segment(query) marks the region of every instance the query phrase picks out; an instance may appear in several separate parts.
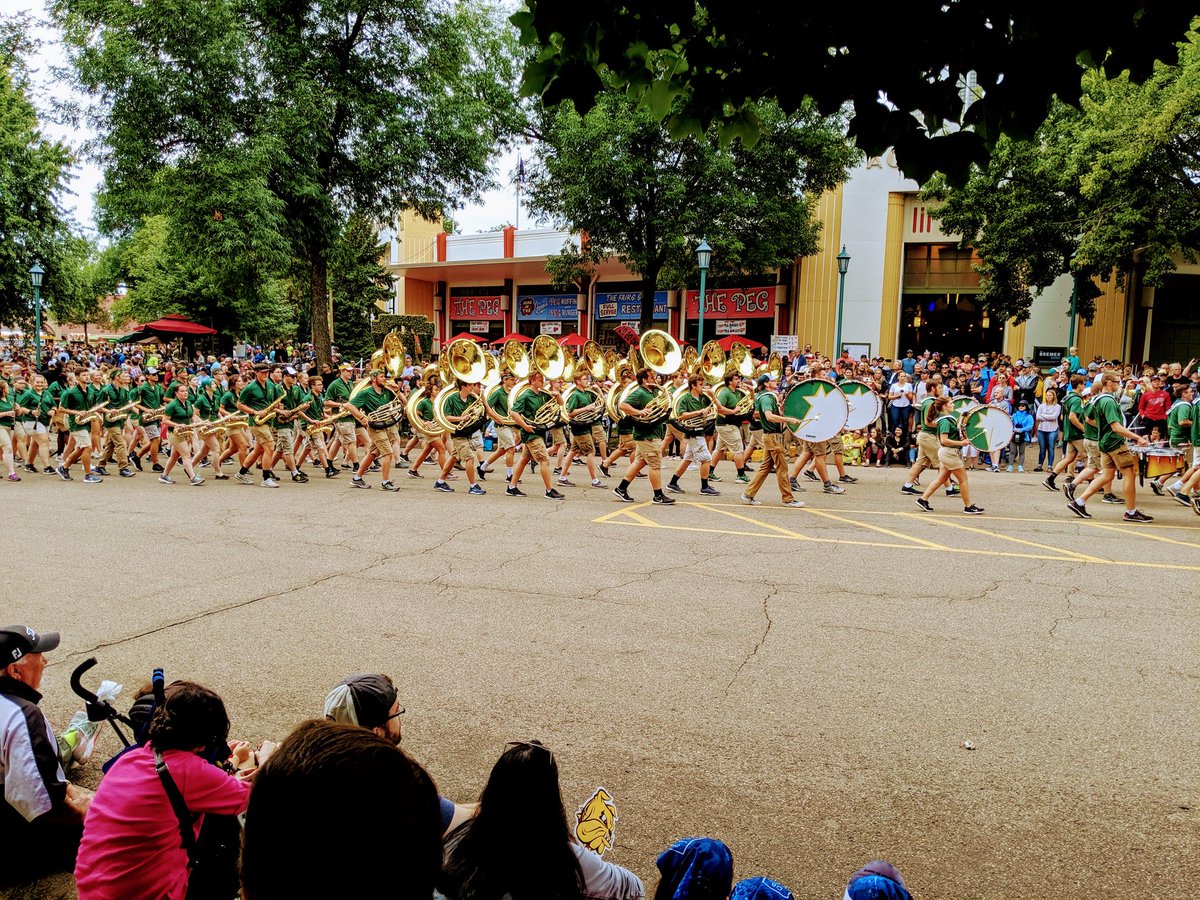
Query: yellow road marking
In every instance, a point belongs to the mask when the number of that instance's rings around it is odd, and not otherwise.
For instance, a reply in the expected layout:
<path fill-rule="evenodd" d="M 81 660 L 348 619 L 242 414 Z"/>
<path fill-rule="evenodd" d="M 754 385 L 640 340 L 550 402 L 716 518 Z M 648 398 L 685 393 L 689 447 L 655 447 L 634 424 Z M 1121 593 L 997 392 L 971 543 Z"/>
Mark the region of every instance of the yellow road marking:
<path fill-rule="evenodd" d="M 804 540 L 813 540 L 810 536 L 806 535 L 765 522 L 760 521 L 737 513 L 700 503 L 689 502 L 685 505 L 696 507 L 727 516 L 761 527 L 776 531 L 793 538 Z"/>
<path fill-rule="evenodd" d="M 644 519 L 649 524 L 644 526 L 641 522 L 627 521 L 617 518 L 608 518 L 601 524 L 624 525 L 638 527 L 654 527 L 667 530 L 678 530 L 692 532 L 786 540 L 800 540 L 823 543 L 862 546 L 877 548 L 910 549 L 924 549 L 919 547 L 914 548 L 912 544 L 901 544 L 809 537 L 795 534 L 743 531 L 693 526 L 657 524 Z M 1056 560 L 1060 557 L 1050 557 Z"/>
<path fill-rule="evenodd" d="M 601 516 L 593 520 L 593 523 L 605 523 L 610 520 L 636 510 L 645 508 L 651 505 L 648 500 L 630 507 L 622 506 L 610 513 Z"/>
<path fill-rule="evenodd" d="M 1004 534 L 1000 532 L 969 526 L 942 518 L 930 520 L 936 524 L 942 526 L 980 534 L 990 538 L 996 538 L 1040 549 L 1053 551 L 1089 562 L 1104 562 L 1103 558 L 1081 553 L 1071 550 L 1050 545 L 1043 542 L 1036 542 Z M 919 513 L 898 513 L 902 515 L 917 520 L 928 518 Z"/>
<path fill-rule="evenodd" d="M 632 510 L 625 510 L 625 515 L 639 523 L 651 527 L 666 527 L 644 517 Z"/>
<path fill-rule="evenodd" d="M 1196 550 L 1200 550 L 1200 545 L 1191 542 L 1178 540 L 1150 533 L 1148 529 L 1141 527 L 1118 526 L 1085 520 L 1081 524 L 1091 527 L 1114 531 L 1123 534 L 1132 534 L 1154 540 L 1187 547 Z"/>
<path fill-rule="evenodd" d="M 932 549 L 943 550 L 949 549 L 944 545 L 882 527 L 853 520 L 822 510 L 808 508 L 804 510 L 811 514 L 883 533 L 890 536 L 917 543 Z"/>

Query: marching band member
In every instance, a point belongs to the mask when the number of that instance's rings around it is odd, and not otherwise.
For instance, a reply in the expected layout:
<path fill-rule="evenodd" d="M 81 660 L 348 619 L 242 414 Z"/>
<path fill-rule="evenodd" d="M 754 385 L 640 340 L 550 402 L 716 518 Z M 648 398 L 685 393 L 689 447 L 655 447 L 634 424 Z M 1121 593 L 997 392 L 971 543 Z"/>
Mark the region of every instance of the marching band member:
<path fill-rule="evenodd" d="M 1124 425 L 1124 417 L 1114 395 L 1120 384 L 1120 377 L 1115 371 L 1105 371 L 1100 378 L 1100 393 L 1094 402 L 1092 412 L 1097 424 L 1097 442 L 1100 453 L 1100 474 L 1090 483 L 1081 496 L 1068 502 L 1068 509 L 1081 518 L 1091 518 L 1085 507 L 1087 499 L 1109 486 L 1120 470 L 1124 484 L 1126 509 L 1123 521 L 1139 523 L 1150 522 L 1153 518 L 1141 512 L 1136 505 L 1136 481 L 1137 459 L 1125 441 L 1133 440 L 1144 447 L 1150 441 L 1144 436 L 1139 436 Z"/>
<path fill-rule="evenodd" d="M 548 454 L 555 462 L 553 474 L 557 475 L 561 474 L 562 460 L 567 450 L 566 429 L 560 420 L 551 425 L 547 432 Z M 550 385 L 548 391 L 551 396 L 557 403 L 561 404 L 564 387 L 563 379 L 559 378 L 553 380 Z"/>
<path fill-rule="evenodd" d="M 242 389 L 238 397 L 237 408 L 248 415 L 249 426 L 255 445 L 240 467 L 238 480 L 247 484 L 249 469 L 259 462 L 262 473 L 264 487 L 277 488 L 279 484 L 270 468 L 275 452 L 275 448 L 271 426 L 273 415 L 267 415 L 267 421 L 259 421 L 255 414 L 277 400 L 282 389 L 268 379 L 269 367 L 265 362 L 254 365 L 254 379 Z"/>
<path fill-rule="evenodd" d="M 408 471 L 409 476 L 415 478 L 424 478 L 419 472 L 419 467 L 429 456 L 431 452 L 436 452 L 439 471 L 448 456 L 448 452 L 441 437 L 429 437 L 420 433 L 421 449 L 416 459 L 412 462 Z M 433 420 L 433 399 L 441 385 L 436 375 L 430 375 L 426 382 L 426 392 L 418 402 L 414 410 L 421 419 L 426 422 Z"/>
<path fill-rule="evenodd" d="M 952 472 L 958 472 L 961 495 L 964 506 L 964 513 L 974 515 L 983 513 L 985 509 L 971 504 L 969 487 L 963 458 L 958 449 L 968 445 L 970 441 L 957 437 L 960 433 L 959 418 L 953 413 L 951 397 L 938 396 L 926 413 L 926 422 L 937 425 L 940 446 L 939 451 L 939 474 L 916 501 L 916 505 L 924 511 L 933 511 L 929 500 L 939 488 L 948 482 Z"/>
<path fill-rule="evenodd" d="M 632 432 L 633 428 L 633 419 L 628 416 L 622 416 L 615 424 L 618 439 L 617 446 L 600 465 L 600 470 L 604 477 L 612 477 L 608 468 L 623 456 L 628 456 L 632 459 L 634 451 Z M 620 376 L 620 385 L 617 389 L 618 396 L 633 378 L 628 369 L 622 369 Z"/>
<path fill-rule="evenodd" d="M 7 480 L 11 482 L 18 482 L 22 480 L 17 473 L 14 461 L 14 426 L 16 422 L 16 413 L 15 390 L 11 383 L 6 379 L 0 378 L 0 454 L 8 471 Z"/>
<path fill-rule="evenodd" d="M 685 449 L 680 463 L 665 489 L 677 493 L 684 493 L 677 480 L 686 472 L 692 462 L 698 463 L 701 483 L 700 493 L 704 495 L 720 495 L 719 491 L 709 486 L 711 455 L 708 447 L 703 424 L 705 412 L 708 405 L 705 401 L 703 390 L 705 381 L 701 375 L 689 375 L 687 381 L 687 394 L 678 401 L 679 421 L 685 443 Z M 693 425 L 691 420 L 697 420 L 698 424 Z"/>
<path fill-rule="evenodd" d="M 661 478 L 661 448 L 666 428 L 662 423 L 648 424 L 638 420 L 637 415 L 656 396 L 652 388 L 657 386 L 657 378 L 652 369 L 644 368 L 637 373 L 637 386 L 620 405 L 620 411 L 633 417 L 633 427 L 634 457 L 624 477 L 613 492 L 622 502 L 634 502 L 627 489 L 643 467 L 647 467 L 649 480 L 653 491 L 652 502 L 662 505 L 673 505 L 675 501 L 663 493 Z"/>
<path fill-rule="evenodd" d="M 77 382 L 63 392 L 60 402 L 61 408 L 67 410 L 67 428 L 70 438 L 66 454 L 57 470 L 60 477 L 66 481 L 72 480 L 69 469 L 76 460 L 81 461 L 85 474 L 83 481 L 90 484 L 99 483 L 103 480 L 91 470 L 91 426 L 89 422 L 79 423 L 77 414 L 88 410 L 86 384 Z"/>
<path fill-rule="evenodd" d="M 1182 452 L 1182 470 L 1189 470 L 1191 437 L 1193 389 L 1190 384 L 1179 384 L 1174 386 L 1175 401 L 1169 409 L 1167 421 L 1169 446 Z M 1172 474 L 1167 474 L 1149 483 L 1153 491 L 1161 496 Z M 1169 488 L 1171 495 L 1177 498 L 1190 471 L 1181 471 L 1180 476 Z"/>
<path fill-rule="evenodd" d="M 665 425 L 665 432 L 660 449 L 660 456 L 667 457 L 672 455 L 669 451 L 678 447 L 680 457 L 682 457 L 685 442 L 683 434 L 676 428 L 674 423 L 668 419 Z M 677 391 L 684 389 L 686 373 L 680 370 L 669 376 L 670 382 L 666 387 L 672 399 Z"/>
<path fill-rule="evenodd" d="M 1083 422 L 1083 444 L 1085 460 L 1084 468 L 1078 472 L 1070 469 L 1071 476 L 1062 489 L 1069 500 L 1074 500 L 1076 491 L 1086 482 L 1091 481 L 1100 471 L 1100 451 L 1098 443 L 1098 426 L 1093 409 L 1096 398 L 1089 387 L 1083 386 L 1079 392 L 1081 397 L 1077 415 Z M 1109 498 L 1107 493 L 1104 499 Z"/>
<path fill-rule="evenodd" d="M 141 469 L 141 457 L 146 454 L 152 463 L 152 470 L 160 473 L 164 470 L 159 461 L 160 442 L 163 424 L 161 420 L 145 421 L 136 413 L 136 419 L 143 429 L 145 443 L 135 448 L 132 458 L 136 467 Z M 160 410 L 164 404 L 165 391 L 158 381 L 158 370 L 154 367 L 148 366 L 145 371 L 146 382 L 139 387 L 134 398 L 138 402 L 140 410 L 147 412 Z"/>
<path fill-rule="evenodd" d="M 16 403 L 22 409 L 17 421 L 24 430 L 27 440 L 25 470 L 32 473 L 55 474 L 55 469 L 49 465 L 49 436 L 48 429 L 51 413 L 55 405 L 54 398 L 48 393 L 46 379 L 38 372 L 31 377 L 31 384 L 17 398 Z"/>
<path fill-rule="evenodd" d="M 221 398 L 216 389 L 216 383 L 212 377 L 204 376 L 198 382 L 199 392 L 193 403 L 197 418 L 202 422 L 213 423 L 221 417 Z M 196 467 L 204 457 L 208 456 L 216 480 L 227 480 L 229 476 L 223 473 L 221 467 L 221 454 L 220 439 L 215 431 L 204 435 L 196 428 L 196 433 L 201 445 L 192 460 L 192 466 Z"/>
<path fill-rule="evenodd" d="M 502 419 L 508 416 L 507 395 L 517 381 L 515 374 L 507 371 L 502 374 L 500 382 L 486 397 L 487 415 L 493 421 L 496 438 L 496 449 L 476 468 L 481 478 L 488 472 L 492 470 L 491 465 L 503 456 L 505 460 L 506 481 L 510 480 L 513 472 L 516 442 L 513 426 L 504 423 Z"/>
<path fill-rule="evenodd" d="M 243 423 L 227 427 L 228 446 L 218 458 L 222 464 L 236 453 L 240 471 L 234 474 L 234 478 L 244 484 L 252 484 L 251 479 L 240 470 L 245 465 L 246 456 L 249 451 L 249 426 Z M 245 386 L 245 379 L 240 375 L 234 375 L 228 384 L 228 389 L 221 395 L 220 410 L 222 418 L 239 413 L 238 397 Z"/>
<path fill-rule="evenodd" d="M 1184 474 L 1182 487 L 1175 495 L 1176 502 L 1190 503 L 1196 514 L 1200 516 L 1200 466 L 1200 392 L 1193 390 L 1193 396 L 1190 420 L 1191 468 Z"/>
<path fill-rule="evenodd" d="M 528 386 L 515 401 L 508 412 L 524 433 L 523 452 L 506 489 L 506 496 L 526 496 L 517 486 L 526 466 L 532 462 L 536 463 L 545 487 L 545 498 L 555 500 L 564 499 L 564 495 L 552 488 L 549 458 L 543 435 L 536 430 L 532 420 L 543 405 L 554 400 L 551 394 L 543 390 L 545 379 L 541 373 L 535 371 L 529 376 Z"/>
<path fill-rule="evenodd" d="M 274 468 L 274 462 L 281 458 L 290 473 L 292 482 L 304 483 L 309 480 L 307 475 L 301 471 L 295 460 L 293 449 L 295 438 L 295 420 L 302 412 L 306 405 L 304 392 L 297 382 L 295 369 L 288 367 L 280 372 L 280 388 L 284 398 L 281 408 L 281 415 L 276 416 L 273 434 L 276 449 L 270 467 Z"/>
<path fill-rule="evenodd" d="M 591 481 L 591 487 L 604 487 L 596 473 L 596 447 L 593 435 L 593 428 L 591 422 L 576 422 L 575 418 L 583 409 L 593 406 L 597 401 L 595 395 L 587 389 L 590 376 L 588 371 L 580 364 L 574 373 L 573 382 L 575 389 L 569 396 L 566 403 L 567 414 L 571 436 L 571 444 L 570 449 L 564 461 L 558 481 L 558 485 L 573 486 L 569 479 L 569 470 L 574 458 L 581 457 L 585 459 Z"/>
<path fill-rule="evenodd" d="M 171 450 L 166 467 L 158 479 L 160 483 L 172 485 L 176 482 L 169 476 L 177 461 L 181 463 L 193 486 L 201 486 L 205 481 L 195 473 L 191 460 L 194 423 L 198 421 L 195 408 L 189 396 L 189 389 L 186 381 L 175 381 L 173 398 L 167 403 L 163 410 L 166 421 L 170 423 L 168 437 Z"/>
<path fill-rule="evenodd" d="M 1083 443 L 1085 426 L 1078 414 L 1082 405 L 1081 390 L 1085 380 L 1084 376 L 1071 375 L 1069 381 L 1070 389 L 1061 399 L 1063 414 L 1063 438 L 1066 448 L 1063 456 L 1043 482 L 1048 489 L 1057 492 L 1056 476 L 1064 472 L 1073 472 L 1075 463 L 1086 451 Z"/>
<path fill-rule="evenodd" d="M 935 374 L 929 381 L 928 392 L 918 408 L 917 458 L 911 466 L 907 479 L 901 489 L 901 493 L 918 495 L 922 493 L 917 487 L 920 474 L 926 468 L 936 470 L 940 467 L 938 460 L 938 453 L 940 446 L 936 425 L 927 423 L 927 414 L 935 399 L 944 393 L 941 374 Z M 947 496 L 951 496 L 958 491 L 956 482 L 947 486 Z M 952 472 L 951 477 L 955 479 L 957 474 Z"/>
<path fill-rule="evenodd" d="M 358 450 L 359 439 L 353 416 L 347 413 L 336 421 L 336 434 L 343 458 L 347 461 L 347 468 L 357 469 L 360 458 Z M 342 409 L 344 404 L 348 403 L 353 386 L 353 366 L 347 362 L 339 364 L 337 377 L 331 381 L 325 398 L 331 409 Z"/>
<path fill-rule="evenodd" d="M 716 425 L 716 448 L 711 466 L 710 472 L 714 473 L 718 464 L 727 452 L 737 471 L 737 482 L 745 484 L 751 482 L 745 466 L 748 453 L 743 443 L 741 427 L 747 417 L 737 415 L 735 408 L 742 396 L 739 390 L 741 379 L 739 372 L 731 371 L 724 375 L 722 387 L 716 392 L 714 400 L 717 412 Z"/>
<path fill-rule="evenodd" d="M 762 433 L 763 460 L 755 473 L 755 477 L 740 498 L 749 505 L 762 505 L 755 497 L 770 473 L 775 472 L 781 496 L 783 507 L 804 508 L 805 502 L 795 499 L 789 480 L 787 463 L 782 441 L 782 430 L 784 425 L 799 426 L 800 420 L 782 414 L 776 392 L 777 378 L 768 372 L 759 376 L 759 388 L 755 398 L 755 410 Z"/>
<path fill-rule="evenodd" d="M 132 400 L 128 375 L 119 368 L 110 372 L 110 382 L 105 388 L 102 395 L 102 401 L 108 404 L 103 420 L 104 425 L 103 452 L 100 463 L 102 467 L 115 457 L 121 477 L 133 477 L 134 473 L 130 468 L 130 457 L 125 437 L 125 430 L 128 420 L 128 414 L 110 415 L 109 410 L 117 410 L 129 405 Z"/>
<path fill-rule="evenodd" d="M 308 408 L 301 416 L 310 425 L 317 425 L 326 418 L 327 401 L 324 390 L 323 379 L 319 376 L 312 376 L 309 381 L 311 392 Z M 297 464 L 302 465 L 305 459 L 311 451 L 315 451 L 318 460 L 323 468 L 326 479 L 338 476 L 339 470 L 331 463 L 325 434 L 309 429 L 309 442 Z"/>
<path fill-rule="evenodd" d="M 105 374 L 98 369 L 85 373 L 86 379 L 86 396 L 89 409 L 104 402 Z M 102 416 L 90 420 L 91 453 L 94 457 L 100 449 L 102 444 Z M 109 475 L 102 466 L 93 462 L 93 471 L 102 477 Z"/>
<path fill-rule="evenodd" d="M 372 442 L 352 479 L 352 486 L 365 489 L 371 487 L 363 479 L 363 475 L 368 471 L 375 460 L 380 460 L 382 487 L 385 491 L 393 492 L 399 490 L 390 479 L 396 427 L 372 428 L 369 423 L 369 414 L 395 399 L 395 394 L 384 385 L 384 371 L 375 369 L 370 372 L 371 384 L 359 392 L 352 402 L 342 405 L 367 431 Z"/>
<path fill-rule="evenodd" d="M 487 492 L 477 483 L 478 472 L 474 446 L 471 437 L 478 426 L 471 423 L 469 428 L 454 430 L 451 434 L 452 448 L 450 453 L 446 454 L 440 473 L 433 487 L 439 492 L 453 492 L 454 488 L 447 484 L 446 479 L 455 466 L 456 462 L 461 464 L 466 474 L 470 487 L 468 493 L 472 495 L 482 495 Z M 478 396 L 480 388 L 479 384 L 462 382 L 458 386 L 457 392 L 449 394 L 444 402 L 443 413 L 447 421 L 456 425 L 463 422 L 467 418 L 463 414 Z"/>

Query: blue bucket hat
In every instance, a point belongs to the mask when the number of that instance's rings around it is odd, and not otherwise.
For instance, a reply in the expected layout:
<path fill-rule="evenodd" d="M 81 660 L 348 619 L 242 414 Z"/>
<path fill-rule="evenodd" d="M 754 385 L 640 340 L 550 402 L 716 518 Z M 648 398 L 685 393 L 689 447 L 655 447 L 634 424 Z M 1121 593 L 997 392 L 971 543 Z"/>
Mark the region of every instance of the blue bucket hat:
<path fill-rule="evenodd" d="M 911 894 L 907 891 L 900 873 L 891 864 L 883 860 L 873 860 L 853 875 L 845 891 L 843 900 L 911 900 Z"/>
<path fill-rule="evenodd" d="M 662 877 L 657 897 L 667 897 L 671 900 L 725 900 L 731 889 L 733 877 L 733 864 L 732 855 L 725 843 L 715 839 L 695 837 L 679 840 L 659 856 L 656 863 Z"/>
<path fill-rule="evenodd" d="M 734 887 L 729 900 L 794 900 L 794 895 L 787 887 L 766 877 L 759 876 L 741 880 Z"/>

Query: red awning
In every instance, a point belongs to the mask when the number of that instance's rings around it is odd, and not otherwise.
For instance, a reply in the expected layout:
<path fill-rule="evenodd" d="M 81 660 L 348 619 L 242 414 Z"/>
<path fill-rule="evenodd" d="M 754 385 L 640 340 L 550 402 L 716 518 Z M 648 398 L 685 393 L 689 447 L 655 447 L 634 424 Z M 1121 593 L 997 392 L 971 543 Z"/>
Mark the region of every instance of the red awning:
<path fill-rule="evenodd" d="M 728 353 L 731 350 L 733 343 L 741 343 L 750 350 L 765 349 L 765 345 L 744 336 L 739 336 L 736 335 L 724 337 L 718 341 L 719 346 Z"/>
<path fill-rule="evenodd" d="M 213 335 L 217 334 L 216 330 L 193 322 L 180 315 L 171 314 L 153 322 L 144 324 L 140 330 L 147 331 L 153 331 L 171 334 L 196 335 Z"/>
<path fill-rule="evenodd" d="M 486 342 L 486 337 L 463 332 L 453 336 L 445 343 L 448 344 L 457 340 L 469 340 L 479 342 Z"/>
<path fill-rule="evenodd" d="M 515 340 L 522 343 L 531 343 L 533 339 L 524 335 L 517 333 L 509 333 L 496 340 L 491 342 L 494 345 L 499 344 L 501 345 L 510 340 Z"/>
<path fill-rule="evenodd" d="M 587 343 L 586 339 L 577 334 L 571 334 L 558 339 L 558 345 L 565 347 L 572 347 L 576 346 L 581 347 Z"/>

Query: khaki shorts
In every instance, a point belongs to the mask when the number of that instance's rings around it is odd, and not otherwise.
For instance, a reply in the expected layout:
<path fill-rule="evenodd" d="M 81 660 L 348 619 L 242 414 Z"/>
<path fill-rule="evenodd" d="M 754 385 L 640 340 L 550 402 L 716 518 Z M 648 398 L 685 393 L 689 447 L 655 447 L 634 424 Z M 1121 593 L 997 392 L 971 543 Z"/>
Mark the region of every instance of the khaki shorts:
<path fill-rule="evenodd" d="M 824 454 L 827 455 L 836 453 L 841 454 L 845 448 L 841 436 L 824 441 Z"/>
<path fill-rule="evenodd" d="M 1105 469 L 1115 469 L 1120 470 L 1137 467 L 1137 455 L 1126 446 L 1120 448 L 1111 452 L 1100 451 L 1100 468 Z"/>
<path fill-rule="evenodd" d="M 618 433 L 618 448 L 627 450 L 632 453 L 634 449 L 634 441 L 631 433 Z"/>
<path fill-rule="evenodd" d="M 499 425 L 495 428 L 498 449 L 508 450 L 516 447 L 516 441 L 514 435 L 514 430 L 512 426 Z"/>
<path fill-rule="evenodd" d="M 716 448 L 717 452 L 725 452 L 731 455 L 740 455 L 744 447 L 740 428 L 735 425 L 717 425 L 716 430 L 717 437 Z"/>
<path fill-rule="evenodd" d="M 70 431 L 71 436 L 74 440 L 76 449 L 89 449 L 93 446 L 92 442 L 91 429 L 88 428 Z"/>
<path fill-rule="evenodd" d="M 1200 466 L 1200 445 L 1192 447 L 1191 464 L 1193 467 Z"/>
<path fill-rule="evenodd" d="M 250 429 L 245 423 L 231 427 L 227 427 L 226 435 L 230 438 L 241 436 L 244 439 L 248 439 L 250 435 Z"/>
<path fill-rule="evenodd" d="M 274 445 L 272 430 L 269 426 L 261 425 L 255 425 L 249 429 L 256 445 Z"/>
<path fill-rule="evenodd" d="M 12 424 L 12 431 L 14 436 L 19 439 L 27 437 L 27 433 L 25 428 L 25 424 L 19 421 L 17 421 Z"/>
<path fill-rule="evenodd" d="M 549 436 L 551 445 L 561 445 L 566 443 L 566 433 L 564 427 L 560 426 L 555 427 L 550 429 Z"/>
<path fill-rule="evenodd" d="M 38 422 L 27 422 L 25 423 L 17 422 L 14 431 L 17 436 L 24 436 L 30 438 L 40 435 L 44 435 L 48 433 L 47 427 L 44 423 Z"/>
<path fill-rule="evenodd" d="M 965 469 L 965 464 L 962 456 L 957 448 L 941 447 L 938 451 L 938 460 L 940 465 L 951 471 L 961 470 Z"/>
<path fill-rule="evenodd" d="M 1067 444 L 1068 448 L 1073 448 L 1078 458 L 1082 459 L 1086 457 L 1086 448 L 1083 439 L 1069 441 Z"/>
<path fill-rule="evenodd" d="M 393 426 L 385 429 L 367 429 L 368 436 L 372 452 L 381 460 L 391 456 L 393 452 L 392 442 L 398 439 L 397 428 Z"/>
<path fill-rule="evenodd" d="M 661 440 L 655 439 L 653 440 L 635 440 L 634 443 L 637 459 L 643 461 L 648 467 L 655 468 L 661 468 Z"/>
<path fill-rule="evenodd" d="M 475 463 L 475 450 L 472 438 L 454 436 L 452 439 L 452 455 L 465 467 L 469 467 Z"/>
<path fill-rule="evenodd" d="M 356 444 L 356 422 L 350 418 L 344 420 L 340 420 L 335 423 L 337 435 L 343 444 L 352 449 Z"/>
<path fill-rule="evenodd" d="M 607 437 L 604 427 L 598 423 L 594 423 L 591 428 L 591 437 L 597 448 L 605 444 Z"/>
<path fill-rule="evenodd" d="M 180 433 L 177 428 L 172 428 L 169 432 L 169 443 L 172 448 L 182 447 L 181 448 L 191 448 L 194 433 Z"/>
<path fill-rule="evenodd" d="M 571 450 L 578 456 L 589 456 L 595 454 L 595 443 L 591 434 L 583 434 L 585 435 L 572 434 L 571 439 Z"/>
<path fill-rule="evenodd" d="M 1086 454 L 1086 467 L 1096 469 L 1100 469 L 1100 452 L 1098 442 L 1086 439 L 1083 442 Z"/>
<path fill-rule="evenodd" d="M 549 458 L 548 452 L 544 441 L 542 437 L 535 433 L 531 434 L 527 434 L 524 440 L 525 452 L 529 455 L 532 460 L 540 465 L 548 464 Z"/>
<path fill-rule="evenodd" d="M 295 438 L 295 430 L 291 425 L 284 427 L 276 427 L 272 429 L 274 442 L 276 447 L 290 454 Z"/>
<path fill-rule="evenodd" d="M 924 464 L 927 468 L 937 468 L 939 464 L 939 453 L 941 449 L 939 436 L 921 431 L 917 435 L 917 443 L 918 453 L 916 462 Z"/>

